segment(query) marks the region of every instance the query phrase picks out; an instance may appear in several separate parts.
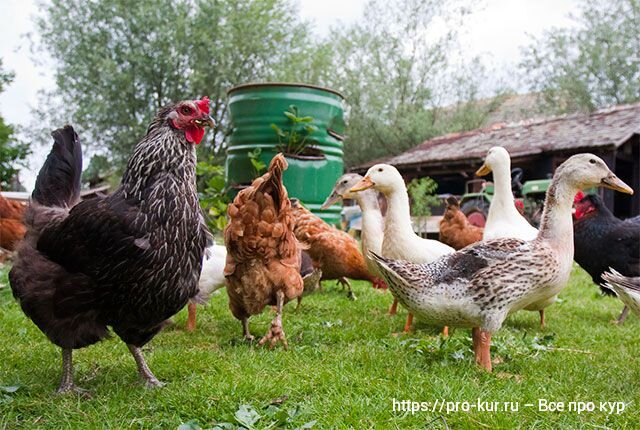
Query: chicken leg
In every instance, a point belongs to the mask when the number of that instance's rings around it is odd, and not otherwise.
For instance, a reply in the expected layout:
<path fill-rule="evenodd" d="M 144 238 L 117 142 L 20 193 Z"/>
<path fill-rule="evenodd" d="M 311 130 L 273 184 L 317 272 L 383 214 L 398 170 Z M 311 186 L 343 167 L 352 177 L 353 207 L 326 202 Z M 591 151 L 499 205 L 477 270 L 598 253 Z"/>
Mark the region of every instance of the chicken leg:
<path fill-rule="evenodd" d="M 284 349 L 288 349 L 288 344 L 282 326 L 282 312 L 284 304 L 284 291 L 276 291 L 276 315 L 272 322 L 269 332 L 259 341 L 259 345 L 263 345 L 269 342 L 270 349 L 276 345 L 278 341 L 282 341 Z"/>
<path fill-rule="evenodd" d="M 247 317 L 242 319 L 243 333 L 244 339 L 249 342 L 251 342 L 256 338 L 250 333 L 249 326 L 249 318 Z"/>
<path fill-rule="evenodd" d="M 144 381 L 147 388 L 152 388 L 161 387 L 165 385 L 165 384 L 157 379 L 153 374 L 149 368 L 145 360 L 140 348 L 131 344 L 126 344 L 129 350 L 133 356 L 136 362 L 138 370 L 140 376 Z"/>
<path fill-rule="evenodd" d="M 482 331 L 479 327 L 474 327 L 472 330 L 472 337 L 476 363 L 489 372 L 492 372 L 492 367 L 490 351 L 491 337 L 491 332 Z"/>
<path fill-rule="evenodd" d="M 614 323 L 619 325 L 623 324 L 626 319 L 627 316 L 629 311 L 629 308 L 625 305 L 620 315 L 617 320 L 614 321 Z"/>
<path fill-rule="evenodd" d="M 73 378 L 72 349 L 68 349 L 64 348 L 66 349 L 62 349 L 62 376 L 60 384 L 57 390 L 57 394 L 64 394 L 72 392 L 82 395 L 87 396 L 89 393 L 89 391 L 78 387 L 73 383 Z"/>
<path fill-rule="evenodd" d="M 344 277 L 340 277 L 337 281 L 343 288 L 343 290 L 345 286 L 347 289 L 347 297 L 352 300 L 356 300 L 357 298 L 353 292 L 352 287 L 348 279 Z"/>

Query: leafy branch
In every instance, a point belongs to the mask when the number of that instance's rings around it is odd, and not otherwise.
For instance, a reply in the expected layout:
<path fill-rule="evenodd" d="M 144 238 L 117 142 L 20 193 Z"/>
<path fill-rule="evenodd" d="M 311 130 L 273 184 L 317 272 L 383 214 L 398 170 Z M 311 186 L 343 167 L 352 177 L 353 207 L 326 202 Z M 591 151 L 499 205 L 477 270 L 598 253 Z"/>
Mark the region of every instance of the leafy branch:
<path fill-rule="evenodd" d="M 210 162 L 203 161 L 196 164 L 196 173 L 198 177 L 199 187 L 199 201 L 207 219 L 207 223 L 210 229 L 214 232 L 223 230 L 227 223 L 226 216 L 229 199 L 227 195 L 225 187 L 224 168 L 219 165 L 210 164 Z"/>

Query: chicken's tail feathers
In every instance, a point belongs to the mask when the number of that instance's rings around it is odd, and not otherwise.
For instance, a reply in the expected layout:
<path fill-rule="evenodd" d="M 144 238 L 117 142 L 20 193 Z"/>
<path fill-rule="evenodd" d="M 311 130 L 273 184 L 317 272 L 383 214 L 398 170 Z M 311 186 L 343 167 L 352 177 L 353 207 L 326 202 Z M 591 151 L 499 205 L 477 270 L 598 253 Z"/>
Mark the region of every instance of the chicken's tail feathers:
<path fill-rule="evenodd" d="M 32 199 L 43 206 L 54 207 L 71 207 L 79 201 L 80 195 L 82 164 L 82 153 L 81 146 L 78 136 L 71 125 L 67 125 L 52 132 L 54 144 L 47 158 L 38 175 L 32 195 Z"/>
<path fill-rule="evenodd" d="M 625 289 L 640 293 L 640 277 L 627 277 L 621 274 L 617 271 L 610 267 L 608 271 L 605 272 L 601 275 L 605 282 L 604 286 L 616 291 L 616 287 Z"/>
<path fill-rule="evenodd" d="M 287 169 L 288 165 L 286 159 L 282 153 L 278 153 L 270 162 L 268 169 L 269 171 L 274 173 L 278 175 L 282 175 L 282 172 Z"/>

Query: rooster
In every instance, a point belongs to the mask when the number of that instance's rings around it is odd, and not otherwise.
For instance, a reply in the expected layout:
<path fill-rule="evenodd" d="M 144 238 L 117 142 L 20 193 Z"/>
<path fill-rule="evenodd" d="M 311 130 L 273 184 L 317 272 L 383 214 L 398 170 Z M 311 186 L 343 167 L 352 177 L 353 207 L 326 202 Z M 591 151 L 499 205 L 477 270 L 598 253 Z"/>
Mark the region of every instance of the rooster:
<path fill-rule="evenodd" d="M 72 126 L 53 131 L 54 145 L 39 174 L 26 215 L 27 235 L 19 247 L 16 261 L 9 275 L 13 293 L 25 313 L 52 342 L 62 348 L 63 375 L 57 392 L 86 392 L 73 384 L 72 351 L 95 343 L 107 337 L 110 327 L 127 345 L 136 362 L 139 374 L 148 387 L 164 385 L 150 372 L 140 349 L 159 332 L 167 319 L 179 311 L 197 293 L 203 253 L 209 237 L 198 203 L 195 184 L 195 145 L 203 139 L 206 125 L 213 126 L 206 97 L 201 100 L 180 102 L 160 109 L 149 126 L 146 134 L 133 150 L 119 188 L 109 196 L 79 202 L 82 159 L 80 142 Z"/>
<path fill-rule="evenodd" d="M 260 313 L 268 305 L 276 305 L 276 315 L 272 322 L 270 330 L 260 341 L 260 345 L 267 343 L 273 348 L 280 340 L 286 350 L 287 342 L 282 326 L 282 312 L 284 304 L 300 296 L 303 291 L 303 280 L 299 272 L 301 265 L 300 245 L 294 235 L 294 218 L 287 191 L 282 182 L 282 173 L 288 166 L 283 154 L 278 154 L 271 161 L 267 172 L 238 194 L 228 208 L 229 222 L 224 231 L 225 242 L 227 249 L 227 257 L 224 273 L 227 280 L 227 291 L 229 298 L 229 306 L 233 316 L 242 322 L 244 336 L 246 340 L 253 340 L 249 327 L 249 317 Z"/>
<path fill-rule="evenodd" d="M 616 218 L 606 206 L 599 196 L 587 194 L 580 192 L 575 196 L 574 203 L 575 208 L 574 217 L 574 242 L 575 252 L 574 259 L 592 278 L 593 282 L 600 286 L 602 291 L 606 294 L 614 294 L 604 284 L 603 273 L 611 268 L 628 277 L 640 277 L 640 217 L 624 220 Z M 623 323 L 628 313 L 626 305 L 616 323 Z"/>

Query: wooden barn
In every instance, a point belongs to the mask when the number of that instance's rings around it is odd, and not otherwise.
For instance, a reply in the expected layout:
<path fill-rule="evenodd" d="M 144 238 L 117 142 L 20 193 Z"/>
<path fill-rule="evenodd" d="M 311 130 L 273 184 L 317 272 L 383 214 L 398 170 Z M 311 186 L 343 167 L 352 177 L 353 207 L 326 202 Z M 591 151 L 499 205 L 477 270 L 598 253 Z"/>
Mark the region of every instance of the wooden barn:
<path fill-rule="evenodd" d="M 626 218 L 640 214 L 640 103 L 629 105 L 621 105 L 587 114 L 574 114 L 543 119 L 527 120 L 509 124 L 501 123 L 467 132 L 449 134 L 431 139 L 399 155 L 357 166 L 351 170 L 364 174 L 372 164 L 382 162 L 395 165 L 407 181 L 417 177 L 430 176 L 439 183 L 438 193 L 464 194 L 466 181 L 474 178 L 474 173 L 480 166 L 487 151 L 494 146 L 504 146 L 512 156 L 512 167 L 521 167 L 524 171 L 523 181 L 550 178 L 557 166 L 573 154 L 584 152 L 594 153 L 602 158 L 618 176 L 635 190 L 633 197 L 607 190 L 603 192 L 604 200 L 618 217 Z"/>

